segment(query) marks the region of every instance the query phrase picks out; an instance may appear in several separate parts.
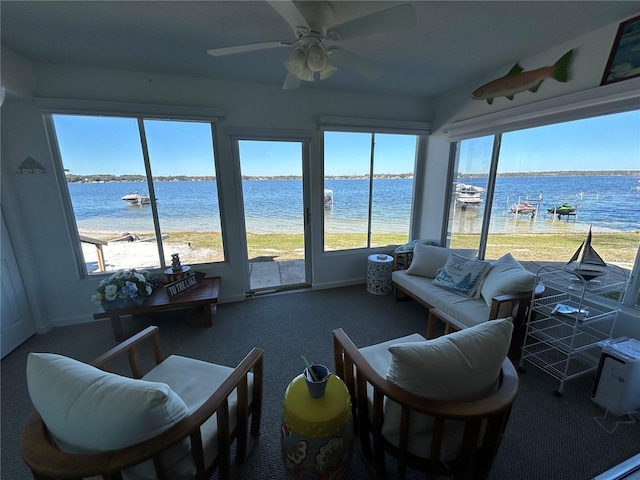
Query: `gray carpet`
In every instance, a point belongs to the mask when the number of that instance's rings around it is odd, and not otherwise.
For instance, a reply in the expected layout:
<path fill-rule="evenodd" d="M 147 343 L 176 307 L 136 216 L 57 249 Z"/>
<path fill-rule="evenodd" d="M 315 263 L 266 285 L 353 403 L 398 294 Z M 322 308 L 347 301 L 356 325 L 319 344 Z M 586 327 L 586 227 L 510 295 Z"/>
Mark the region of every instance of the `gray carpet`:
<path fill-rule="evenodd" d="M 265 350 L 265 391 L 261 440 L 244 468 L 242 480 L 284 478 L 280 453 L 280 423 L 282 398 L 288 382 L 303 370 L 302 354 L 312 361 L 333 367 L 331 329 L 342 327 L 358 347 L 416 332 L 424 333 L 427 312 L 413 301 L 395 302 L 393 296 L 370 296 L 363 285 L 329 290 L 295 292 L 261 297 L 242 302 L 220 305 L 211 329 L 200 329 L 183 324 L 181 312 L 169 312 L 160 316 L 124 319 L 125 333 L 132 333 L 151 324 L 159 324 L 165 354 L 174 353 L 228 365 L 236 365 L 254 345 Z M 592 377 L 586 376 L 567 383 L 564 396 L 558 399 L 552 393 L 559 383 L 532 366 L 520 375 L 520 389 L 501 448 L 491 473 L 491 480 L 536 479 L 588 479 L 640 452 L 640 423 L 619 425 L 611 434 L 593 419 L 605 412 L 590 400 Z M 24 376 L 27 352 L 50 351 L 88 361 L 115 345 L 108 321 L 70 327 L 58 328 L 44 335 L 36 335 L 1 361 L 1 477 L 8 480 L 31 478 L 18 453 L 20 431 L 31 409 Z M 358 453 L 355 449 L 350 479 L 365 480 L 368 476 Z M 408 479 L 423 478 L 415 472 L 410 472 Z M 604 424 L 610 430 L 616 425 L 607 419 Z M 390 472 L 394 463 L 389 460 Z"/>

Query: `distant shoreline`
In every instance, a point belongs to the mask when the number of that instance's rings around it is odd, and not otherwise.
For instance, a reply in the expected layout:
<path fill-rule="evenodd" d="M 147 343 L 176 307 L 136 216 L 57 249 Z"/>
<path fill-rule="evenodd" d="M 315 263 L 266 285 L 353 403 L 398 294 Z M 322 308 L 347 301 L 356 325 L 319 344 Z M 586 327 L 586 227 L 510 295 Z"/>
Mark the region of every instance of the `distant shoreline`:
<path fill-rule="evenodd" d="M 569 177 L 576 176 L 619 176 L 640 177 L 640 170 L 617 170 L 615 171 L 554 171 L 532 172 L 509 172 L 499 173 L 497 177 L 538 177 L 565 176 Z M 141 175 L 86 174 L 88 175 L 66 174 L 67 183 L 135 183 L 146 182 L 146 177 Z M 195 181 L 216 181 L 216 176 L 192 176 L 176 175 L 174 176 L 163 176 L 153 177 L 153 181 L 164 182 Z M 300 180 L 302 176 L 288 175 L 280 175 L 276 176 L 242 176 L 242 180 L 255 181 L 294 180 Z M 398 174 L 374 174 L 373 179 L 394 179 L 413 178 L 413 173 L 402 173 Z M 332 176 L 328 175 L 324 179 L 337 180 L 352 180 L 369 179 L 368 175 L 342 175 Z M 459 173 L 457 178 L 483 178 L 488 177 L 488 173 Z"/>

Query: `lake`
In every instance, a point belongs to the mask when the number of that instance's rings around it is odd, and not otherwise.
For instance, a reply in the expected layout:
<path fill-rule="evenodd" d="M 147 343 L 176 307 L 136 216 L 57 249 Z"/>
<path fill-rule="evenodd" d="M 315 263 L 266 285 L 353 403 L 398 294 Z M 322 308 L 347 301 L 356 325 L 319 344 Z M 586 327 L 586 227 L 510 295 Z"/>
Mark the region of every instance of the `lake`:
<path fill-rule="evenodd" d="M 594 231 L 611 231 L 632 232 L 640 229 L 640 195 L 638 177 L 626 176 L 582 176 L 562 177 L 540 176 L 498 177 L 492 211 L 492 231 L 496 233 L 520 233 L 565 231 L 584 233 L 590 224 Z M 68 185 L 78 227 L 82 230 L 144 232 L 154 231 L 150 206 L 129 206 L 120 198 L 134 189 L 147 190 L 144 183 L 76 183 Z M 245 180 L 242 184 L 248 233 L 301 233 L 303 214 L 301 180 Z M 217 183 L 212 181 L 187 181 L 183 182 L 156 182 L 155 190 L 162 231 L 220 231 Z M 369 181 L 362 179 L 326 179 L 325 187 L 334 191 L 334 207 L 325 211 L 325 231 L 339 233 L 366 232 Z M 374 192 L 372 221 L 374 232 L 407 232 L 413 179 L 404 179 L 376 179 L 373 183 Z M 454 210 L 454 233 L 479 233 L 484 209 L 483 203 L 478 207 Z M 565 202 L 578 206 L 576 220 L 556 220 L 546 209 Z M 539 213 L 533 218 L 509 213 L 512 204 L 526 199 L 539 206 Z M 462 183 L 486 186 L 485 178 L 461 178 Z"/>

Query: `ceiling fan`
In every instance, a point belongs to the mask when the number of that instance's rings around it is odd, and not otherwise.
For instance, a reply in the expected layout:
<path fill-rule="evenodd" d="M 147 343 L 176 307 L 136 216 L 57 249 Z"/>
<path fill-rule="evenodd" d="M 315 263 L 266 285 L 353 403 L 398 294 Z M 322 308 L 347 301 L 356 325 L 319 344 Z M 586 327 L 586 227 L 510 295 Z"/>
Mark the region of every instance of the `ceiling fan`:
<path fill-rule="evenodd" d="M 380 33 L 414 25 L 416 20 L 414 8 L 407 3 L 371 14 L 334 26 L 330 26 L 333 15 L 333 6 L 327 1 L 313 1 L 267 0 L 270 6 L 293 28 L 296 39 L 291 41 L 273 41 L 209 49 L 208 53 L 213 56 L 221 56 L 265 49 L 284 47 L 295 47 L 285 63 L 288 73 L 282 88 L 286 90 L 299 87 L 301 81 L 314 81 L 316 75 L 322 81 L 338 71 L 332 60 L 352 69 L 370 80 L 378 78 L 382 73 L 381 67 L 359 55 L 336 45 L 326 45 L 324 41 L 337 42 L 371 34 Z"/>

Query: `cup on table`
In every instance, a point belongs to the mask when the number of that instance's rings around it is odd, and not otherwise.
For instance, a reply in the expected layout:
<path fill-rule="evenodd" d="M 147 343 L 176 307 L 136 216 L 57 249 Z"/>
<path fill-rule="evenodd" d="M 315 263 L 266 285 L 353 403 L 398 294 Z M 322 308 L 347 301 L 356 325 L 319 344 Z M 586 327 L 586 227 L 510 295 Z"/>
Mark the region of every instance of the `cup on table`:
<path fill-rule="evenodd" d="M 305 379 L 310 395 L 314 398 L 319 398 L 323 396 L 330 373 L 329 369 L 323 365 L 314 364 L 309 368 L 312 368 L 318 381 L 314 381 L 313 377 L 308 367 L 305 369 L 304 374 Z"/>

